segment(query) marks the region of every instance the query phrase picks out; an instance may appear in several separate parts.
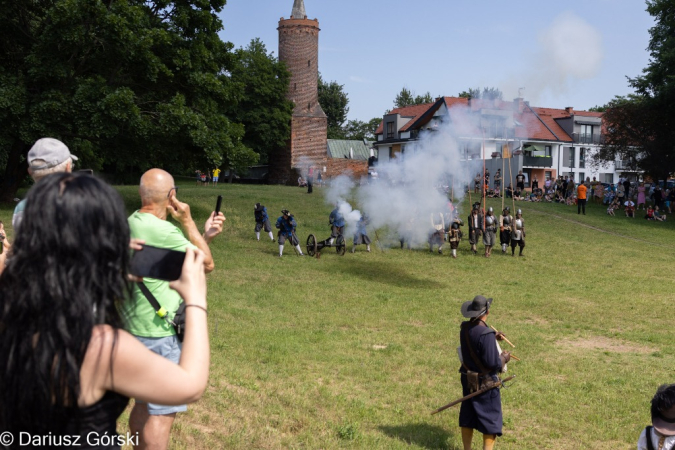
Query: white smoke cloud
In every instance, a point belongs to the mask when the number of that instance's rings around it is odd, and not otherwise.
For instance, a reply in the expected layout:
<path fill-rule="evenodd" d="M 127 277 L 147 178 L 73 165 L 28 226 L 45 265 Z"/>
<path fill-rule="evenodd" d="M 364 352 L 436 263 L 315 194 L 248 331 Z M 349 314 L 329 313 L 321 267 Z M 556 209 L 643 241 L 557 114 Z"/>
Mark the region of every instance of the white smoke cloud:
<path fill-rule="evenodd" d="M 458 204 L 465 194 L 465 188 L 472 179 L 478 168 L 479 161 L 462 161 L 462 151 L 455 136 L 469 136 L 476 128 L 475 118 L 467 115 L 460 109 L 450 110 L 451 121 L 446 120 L 434 131 L 422 132 L 418 141 L 407 145 L 404 156 L 387 163 L 380 163 L 377 168 L 380 178 L 368 184 L 356 187 L 351 178 L 345 176 L 335 177 L 326 193 L 326 201 L 332 205 L 338 204 L 351 232 L 363 213 L 368 216 L 371 229 L 387 228 L 391 234 L 389 238 L 408 237 L 414 247 L 426 242 L 432 228 L 431 213 L 449 212 L 447 191 L 453 191 Z M 346 200 L 353 192 L 362 211 L 354 210 Z"/>
<path fill-rule="evenodd" d="M 560 14 L 551 25 L 538 36 L 538 47 L 528 64 L 515 74 L 510 77 L 502 86 L 507 99 L 517 96 L 519 88 L 524 87 L 526 97 L 531 101 L 537 102 L 542 95 L 547 92 L 557 95 L 567 93 L 573 81 L 594 78 L 600 71 L 604 57 L 602 38 L 600 32 L 584 20 L 571 12 Z"/>

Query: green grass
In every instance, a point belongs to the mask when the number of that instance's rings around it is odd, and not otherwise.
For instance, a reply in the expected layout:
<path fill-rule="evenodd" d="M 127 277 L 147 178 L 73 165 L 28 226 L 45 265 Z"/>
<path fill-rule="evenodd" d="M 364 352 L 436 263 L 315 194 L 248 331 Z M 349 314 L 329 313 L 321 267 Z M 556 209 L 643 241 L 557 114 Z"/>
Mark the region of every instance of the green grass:
<path fill-rule="evenodd" d="M 466 239 L 461 243 L 458 260 L 421 249 L 410 251 L 393 248 L 366 253 L 362 245 L 354 255 L 337 256 L 332 248 L 319 258 L 298 258 L 287 245 L 283 259 L 276 257 L 278 245 L 254 236 L 253 206 L 258 200 L 267 206 L 273 222 L 284 207 L 296 215 L 301 244 L 311 232 L 321 240 L 329 236 L 327 218 L 331 208 L 324 202 L 321 187 L 312 195 L 291 187 L 227 185 L 201 187 L 182 185 L 178 197 L 189 203 L 200 227 L 213 207 L 217 193 L 224 195 L 225 231 L 211 246 L 218 267 L 208 278 L 212 361 L 209 385 L 204 397 L 176 420 L 171 448 L 461 449 L 457 406 L 432 417 L 430 411 L 461 396 L 456 352 L 461 303 L 480 293 L 495 299 L 488 322 L 507 333 L 522 361 L 509 363 L 509 372 L 518 376 L 510 388 L 503 391 L 504 433 L 497 446 L 501 449 L 633 449 L 641 429 L 649 423 L 649 402 L 659 384 L 671 382 L 675 351 L 672 345 L 673 265 L 673 224 L 606 216 L 604 207 L 589 205 L 586 217 L 577 215 L 575 208 L 554 204 L 518 203 L 528 224 L 525 257 L 513 258 L 496 252 L 491 259 L 471 256 Z M 120 187 L 130 212 L 140 206 L 135 187 Z M 0 219 L 9 224 L 10 206 L 1 208 Z M 501 209 L 496 201 L 487 204 Z"/>

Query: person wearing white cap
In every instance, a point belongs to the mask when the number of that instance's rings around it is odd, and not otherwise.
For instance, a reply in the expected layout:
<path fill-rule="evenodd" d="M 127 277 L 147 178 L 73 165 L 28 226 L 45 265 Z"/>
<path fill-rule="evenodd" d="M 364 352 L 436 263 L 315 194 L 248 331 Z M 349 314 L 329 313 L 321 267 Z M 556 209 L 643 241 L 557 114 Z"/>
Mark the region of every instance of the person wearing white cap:
<path fill-rule="evenodd" d="M 36 183 L 49 174 L 63 172 L 72 172 L 73 162 L 79 160 L 76 156 L 70 153 L 69 148 L 62 142 L 53 138 L 44 138 L 37 140 L 28 153 L 27 157 L 28 165 L 28 172 Z M 12 222 L 15 233 L 20 225 L 25 207 L 25 199 L 17 204 L 13 215 Z"/>
<path fill-rule="evenodd" d="M 675 384 L 666 385 L 664 384 L 658 388 L 651 402 L 651 411 L 652 425 L 645 428 L 640 435 L 637 446 L 638 450 L 671 450 L 675 448 Z"/>

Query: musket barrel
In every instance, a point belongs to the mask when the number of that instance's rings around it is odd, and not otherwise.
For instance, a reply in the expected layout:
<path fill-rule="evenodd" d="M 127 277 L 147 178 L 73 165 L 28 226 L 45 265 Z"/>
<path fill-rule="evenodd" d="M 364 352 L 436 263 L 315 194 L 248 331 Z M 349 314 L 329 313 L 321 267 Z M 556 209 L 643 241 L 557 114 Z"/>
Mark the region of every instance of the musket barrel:
<path fill-rule="evenodd" d="M 502 386 L 506 382 L 510 381 L 516 377 L 516 375 L 512 375 L 500 381 L 489 387 L 481 389 L 473 393 L 461 398 L 454 401 L 431 412 L 431 415 L 434 415 L 447 409 L 457 404 L 477 396 L 492 389 Z"/>

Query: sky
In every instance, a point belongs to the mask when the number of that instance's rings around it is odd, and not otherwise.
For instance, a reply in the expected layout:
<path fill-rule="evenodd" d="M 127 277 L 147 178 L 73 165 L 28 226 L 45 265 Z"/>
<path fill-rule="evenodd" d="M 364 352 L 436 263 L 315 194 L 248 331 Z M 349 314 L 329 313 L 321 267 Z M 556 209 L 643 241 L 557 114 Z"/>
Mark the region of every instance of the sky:
<path fill-rule="evenodd" d="M 349 119 L 367 121 L 392 109 L 395 96 L 405 87 L 420 95 L 429 92 L 433 96 L 455 96 L 470 88 L 496 87 L 504 91 L 504 100 L 511 100 L 520 94 L 533 106 L 582 110 L 605 104 L 616 96 L 632 93 L 627 78 L 640 75 L 649 62 L 649 30 L 654 24 L 643 0 L 570 0 L 563 2 L 547 0 L 419 0 L 414 1 L 388 0 L 304 0 L 308 19 L 319 19 L 319 69 L 325 81 L 336 81 L 344 87 L 349 99 Z M 290 18 L 294 0 L 228 0 L 220 15 L 224 26 L 220 37 L 238 47 L 246 46 L 253 38 L 260 38 L 269 52 L 278 55 L 278 23 L 281 17 Z"/>

